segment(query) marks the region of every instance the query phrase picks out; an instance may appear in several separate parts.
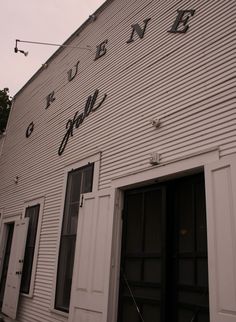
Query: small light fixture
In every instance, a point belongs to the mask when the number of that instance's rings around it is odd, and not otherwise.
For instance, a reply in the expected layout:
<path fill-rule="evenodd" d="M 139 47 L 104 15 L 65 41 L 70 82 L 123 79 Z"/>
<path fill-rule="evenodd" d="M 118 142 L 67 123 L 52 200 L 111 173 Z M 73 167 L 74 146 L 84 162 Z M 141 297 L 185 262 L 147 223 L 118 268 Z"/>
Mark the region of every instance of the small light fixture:
<path fill-rule="evenodd" d="M 42 68 L 45 69 L 49 66 L 47 65 L 49 64 L 45 63 L 43 65 L 42 63 Z"/>
<path fill-rule="evenodd" d="M 93 21 L 97 20 L 95 19 L 97 18 L 95 14 L 93 14 L 89 16 L 89 19 Z"/>
<path fill-rule="evenodd" d="M 17 175 L 14 179 L 15 184 L 17 184 L 19 180 L 19 177 Z"/>
<path fill-rule="evenodd" d="M 156 165 L 160 163 L 160 154 L 156 152 L 152 152 L 150 156 L 149 163 L 152 165 Z"/>
<path fill-rule="evenodd" d="M 151 125 L 155 127 L 155 128 L 159 128 L 161 124 L 160 119 L 156 119 L 158 118 L 154 119 L 151 119 L 150 121 Z"/>
<path fill-rule="evenodd" d="M 18 53 L 19 52 L 25 55 L 26 57 L 28 54 L 29 53 L 22 50 L 19 50 L 17 46 L 19 40 L 17 38 L 14 50 L 15 53 Z"/>

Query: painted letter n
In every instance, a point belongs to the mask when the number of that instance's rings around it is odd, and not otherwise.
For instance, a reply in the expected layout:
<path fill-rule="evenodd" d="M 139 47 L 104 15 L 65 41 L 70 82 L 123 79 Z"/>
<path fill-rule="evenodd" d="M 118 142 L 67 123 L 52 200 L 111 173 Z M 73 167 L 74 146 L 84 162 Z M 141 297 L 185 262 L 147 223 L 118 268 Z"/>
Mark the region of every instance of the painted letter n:
<path fill-rule="evenodd" d="M 143 30 L 138 23 L 133 25 L 131 25 L 132 31 L 130 38 L 127 42 L 128 43 L 130 43 L 134 41 L 133 36 L 134 38 L 134 35 L 135 31 L 138 35 L 141 40 L 144 36 L 147 25 L 147 24 L 151 18 L 148 18 L 143 21 L 144 23 L 144 25 Z"/>

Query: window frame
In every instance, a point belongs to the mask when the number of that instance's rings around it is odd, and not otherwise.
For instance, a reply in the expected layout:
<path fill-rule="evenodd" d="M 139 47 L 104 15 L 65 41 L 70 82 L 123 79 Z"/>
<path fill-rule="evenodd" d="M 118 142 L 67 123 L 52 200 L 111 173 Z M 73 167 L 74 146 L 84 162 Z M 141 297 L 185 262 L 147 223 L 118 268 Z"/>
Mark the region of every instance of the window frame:
<path fill-rule="evenodd" d="M 60 242 L 60 246 L 57 269 L 57 274 L 56 293 L 54 306 L 56 310 L 59 310 L 67 313 L 69 312 L 72 277 L 75 259 L 75 253 L 79 212 L 83 198 L 81 198 L 84 194 L 92 192 L 93 175 L 94 163 L 90 163 L 82 167 L 77 168 L 68 173 L 66 193 L 64 205 L 64 209 Z M 88 173 L 90 177 L 86 177 Z"/>
<path fill-rule="evenodd" d="M 30 201 L 24 203 L 23 210 L 23 216 L 21 217 L 25 218 L 27 208 L 39 205 L 39 211 L 37 229 L 35 243 L 33 259 L 31 275 L 29 291 L 29 293 L 26 293 L 20 292 L 21 296 L 31 298 L 33 297 L 35 280 L 36 275 L 36 271 L 38 255 L 40 238 L 41 227 L 42 221 L 42 217 L 44 208 L 45 198 L 43 197 L 39 197 L 41 198 L 34 199 Z"/>
<path fill-rule="evenodd" d="M 60 310 L 55 308 L 56 292 L 57 278 L 58 258 L 59 260 L 60 244 L 61 235 L 63 220 L 64 208 L 65 204 L 66 192 L 68 176 L 69 172 L 85 166 L 92 163 L 94 164 L 93 173 L 92 192 L 96 192 L 98 190 L 99 182 L 99 175 L 101 156 L 101 152 L 99 151 L 93 154 L 85 156 L 79 161 L 75 163 L 69 165 L 64 168 L 64 177 L 62 189 L 59 221 L 58 230 L 57 245 L 54 270 L 55 274 L 54 275 L 52 288 L 52 292 L 50 310 L 51 312 L 64 317 L 68 318 L 69 313 Z M 72 277 L 72 286 L 73 284 L 73 275 Z M 70 313 L 70 307 L 69 310 Z"/>
<path fill-rule="evenodd" d="M 0 208 L 0 231 L 1 233 L 1 229 L 3 220 L 3 208 Z"/>

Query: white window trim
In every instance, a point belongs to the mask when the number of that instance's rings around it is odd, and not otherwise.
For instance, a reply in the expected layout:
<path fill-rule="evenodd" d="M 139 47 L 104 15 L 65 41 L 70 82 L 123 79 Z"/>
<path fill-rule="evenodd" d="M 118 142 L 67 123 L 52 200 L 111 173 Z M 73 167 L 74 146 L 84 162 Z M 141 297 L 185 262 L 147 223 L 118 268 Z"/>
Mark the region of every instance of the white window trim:
<path fill-rule="evenodd" d="M 11 223 L 15 223 L 15 221 L 22 219 L 22 213 L 18 213 L 18 214 L 8 216 L 4 218 L 3 216 L 2 221 L 2 225 Z"/>
<path fill-rule="evenodd" d="M 3 219 L 3 208 L 0 208 L 0 230 L 1 232 L 1 228 Z"/>
<path fill-rule="evenodd" d="M 64 173 L 64 177 L 62 190 L 62 194 L 60 210 L 60 216 L 57 241 L 57 247 L 56 252 L 54 274 L 51 299 L 50 310 L 51 312 L 64 317 L 68 317 L 69 313 L 59 310 L 54 307 L 56 294 L 57 271 L 59 253 L 60 245 L 61 232 L 63 219 L 64 207 L 66 191 L 68 175 L 69 172 L 77 169 L 87 165 L 90 163 L 94 163 L 93 179 L 93 183 L 92 190 L 94 192 L 98 190 L 99 182 L 100 164 L 101 156 L 101 152 L 99 151 L 93 154 L 85 156 L 81 160 L 66 167 L 65 166 Z"/>
<path fill-rule="evenodd" d="M 20 294 L 25 297 L 32 298 L 33 296 L 35 280 L 36 271 L 38 254 L 39 248 L 40 237 L 42 220 L 43 212 L 44 207 L 45 197 L 39 197 L 39 198 L 28 201 L 24 203 L 23 210 L 23 218 L 25 218 L 26 210 L 29 207 L 31 207 L 39 204 L 40 205 L 38 221 L 36 237 L 35 245 L 33 262 L 31 276 L 29 292 L 30 293 L 26 294 L 21 292 Z"/>
<path fill-rule="evenodd" d="M 120 258 L 121 252 L 122 226 L 123 192 L 126 189 L 145 185 L 155 183 L 157 179 L 162 179 L 167 180 L 170 178 L 176 178 L 185 174 L 195 173 L 198 171 L 204 171 L 204 166 L 215 161 L 219 160 L 219 148 L 207 150 L 198 152 L 194 155 L 185 156 L 185 158 L 178 159 L 173 162 L 166 164 L 161 164 L 139 172 L 132 172 L 124 176 L 114 178 L 111 183 L 111 189 L 115 190 L 116 205 L 114 212 L 114 220 L 112 248 L 111 269 L 110 274 L 109 297 L 109 301 L 108 305 L 109 309 L 107 321 L 113 322 L 117 322 L 118 307 L 119 287 Z"/>

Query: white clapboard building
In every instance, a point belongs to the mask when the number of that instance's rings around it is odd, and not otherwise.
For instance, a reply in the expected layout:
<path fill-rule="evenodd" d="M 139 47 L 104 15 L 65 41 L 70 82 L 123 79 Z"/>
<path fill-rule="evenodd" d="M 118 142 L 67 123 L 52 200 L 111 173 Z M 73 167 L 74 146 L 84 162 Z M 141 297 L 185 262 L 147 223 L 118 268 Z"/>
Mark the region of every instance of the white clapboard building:
<path fill-rule="evenodd" d="M 15 96 L 5 136 L 1 138 L 0 176 L 0 304 L 2 317 L 6 321 L 32 322 L 236 322 L 236 83 L 235 79 L 236 57 L 235 50 L 236 0 L 129 0 L 107 0 L 52 56 Z"/>

